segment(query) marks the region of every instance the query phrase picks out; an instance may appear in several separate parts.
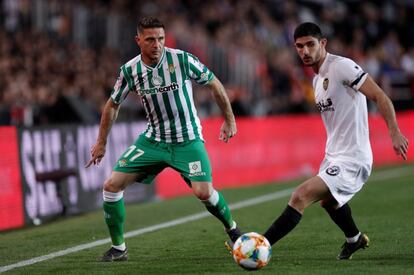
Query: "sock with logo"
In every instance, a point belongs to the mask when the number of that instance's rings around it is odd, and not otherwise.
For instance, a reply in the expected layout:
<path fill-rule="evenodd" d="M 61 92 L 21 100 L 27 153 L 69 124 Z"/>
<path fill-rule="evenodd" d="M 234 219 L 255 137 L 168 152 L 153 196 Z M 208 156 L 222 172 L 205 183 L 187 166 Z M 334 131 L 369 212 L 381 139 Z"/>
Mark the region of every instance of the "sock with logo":
<path fill-rule="evenodd" d="M 213 215 L 219 219 L 222 222 L 226 229 L 230 229 L 233 226 L 234 222 L 229 208 L 222 194 L 214 190 L 212 194 L 209 199 L 201 201 L 205 204 L 207 210 Z"/>
<path fill-rule="evenodd" d="M 125 216 L 125 209 L 123 197 L 123 191 L 115 193 L 106 191 L 103 191 L 103 200 L 104 198 L 103 206 L 105 221 L 109 230 L 113 246 L 117 248 L 124 248 L 124 236 L 123 236 Z"/>
<path fill-rule="evenodd" d="M 324 207 L 327 212 L 330 216 L 331 218 L 344 233 L 346 238 L 352 238 L 358 235 L 360 232 L 355 223 L 352 217 L 352 214 L 351 209 L 348 204 L 346 204 L 341 207 L 337 209 L 331 206 L 328 206 Z"/>
<path fill-rule="evenodd" d="M 298 211 L 289 205 L 288 204 L 283 212 L 273 223 L 264 234 L 264 235 L 270 243 L 272 245 L 289 233 L 292 229 L 293 230 L 300 221 L 302 216 Z"/>

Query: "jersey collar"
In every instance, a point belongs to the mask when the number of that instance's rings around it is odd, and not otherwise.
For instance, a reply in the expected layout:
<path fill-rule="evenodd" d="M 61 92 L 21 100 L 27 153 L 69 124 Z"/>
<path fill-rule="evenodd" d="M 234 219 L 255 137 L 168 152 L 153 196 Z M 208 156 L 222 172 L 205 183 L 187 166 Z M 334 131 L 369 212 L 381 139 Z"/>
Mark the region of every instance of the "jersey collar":
<path fill-rule="evenodd" d="M 163 61 L 165 57 L 165 51 L 166 53 L 165 47 L 164 47 L 161 58 L 160 59 L 155 67 L 152 67 L 144 63 L 144 62 L 141 57 L 142 65 L 143 63 L 145 67 L 149 70 L 154 70 L 159 68 L 163 62 Z"/>
<path fill-rule="evenodd" d="M 327 52 L 324 60 L 322 64 L 319 69 L 318 74 L 318 75 L 322 73 L 325 69 L 326 65 L 327 66 L 326 64 L 328 63 L 327 60 L 329 59 L 331 54 L 330 54 Z"/>

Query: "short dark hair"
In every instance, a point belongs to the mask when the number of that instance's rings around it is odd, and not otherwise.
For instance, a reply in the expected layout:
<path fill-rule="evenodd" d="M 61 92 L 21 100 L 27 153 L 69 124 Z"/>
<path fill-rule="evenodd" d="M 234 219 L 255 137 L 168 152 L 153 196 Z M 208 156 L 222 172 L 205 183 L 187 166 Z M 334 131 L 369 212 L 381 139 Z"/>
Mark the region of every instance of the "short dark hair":
<path fill-rule="evenodd" d="M 143 31 L 144 29 L 155 28 L 163 28 L 164 30 L 164 26 L 162 22 L 158 19 L 154 17 L 144 17 L 140 19 L 138 23 L 137 30 L 139 33 Z"/>
<path fill-rule="evenodd" d="M 296 39 L 302 37 L 307 36 L 311 36 L 316 38 L 319 40 L 324 37 L 323 36 L 320 28 L 317 24 L 310 22 L 304 22 L 306 23 L 302 23 L 296 27 L 294 34 L 294 39 L 296 42 Z"/>

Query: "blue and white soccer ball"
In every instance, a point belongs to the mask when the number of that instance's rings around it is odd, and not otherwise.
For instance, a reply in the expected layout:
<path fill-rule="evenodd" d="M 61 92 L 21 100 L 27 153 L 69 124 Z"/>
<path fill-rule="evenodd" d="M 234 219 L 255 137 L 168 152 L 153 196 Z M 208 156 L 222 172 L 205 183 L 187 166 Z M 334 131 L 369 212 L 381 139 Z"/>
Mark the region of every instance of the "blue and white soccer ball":
<path fill-rule="evenodd" d="M 255 232 L 250 232 L 244 234 L 238 238 L 233 247 L 232 255 L 235 261 L 238 265 L 247 270 L 257 270 L 262 268 L 268 264 L 270 260 L 272 251 L 271 246 L 267 239 L 263 236 Z"/>

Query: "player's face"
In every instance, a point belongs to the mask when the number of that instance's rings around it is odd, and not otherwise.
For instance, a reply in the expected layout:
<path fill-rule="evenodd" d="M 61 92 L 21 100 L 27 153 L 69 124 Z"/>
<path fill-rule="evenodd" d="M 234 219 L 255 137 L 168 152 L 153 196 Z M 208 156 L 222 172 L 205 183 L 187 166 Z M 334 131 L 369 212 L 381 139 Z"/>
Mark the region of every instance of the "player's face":
<path fill-rule="evenodd" d="M 164 47 L 165 39 L 165 32 L 163 28 L 148 28 L 139 33 L 135 38 L 136 41 L 141 50 L 141 55 L 143 58 L 144 62 L 151 64 L 158 63 L 159 59 L 161 58 Z"/>
<path fill-rule="evenodd" d="M 303 62 L 305 66 L 313 66 L 318 64 L 322 57 L 325 50 L 326 40 L 324 38 L 320 40 L 312 36 L 303 36 L 305 37 L 300 37 L 296 39 L 295 44 L 296 49 L 298 54 Z"/>

